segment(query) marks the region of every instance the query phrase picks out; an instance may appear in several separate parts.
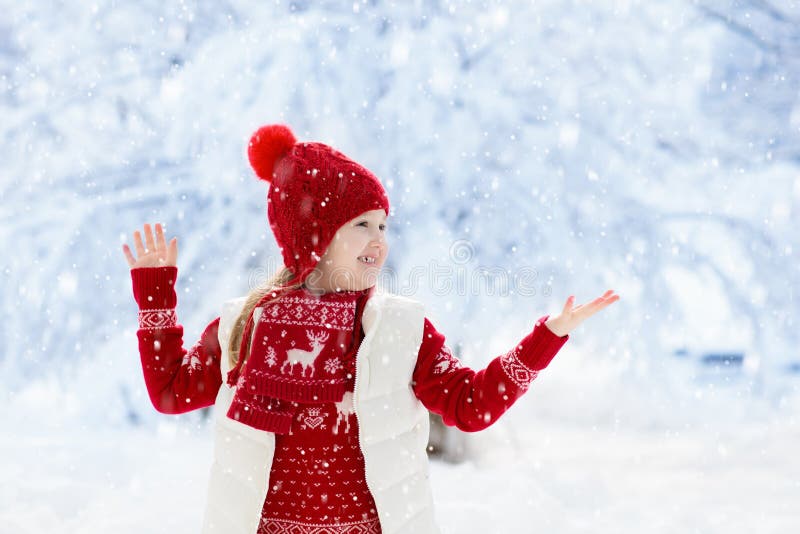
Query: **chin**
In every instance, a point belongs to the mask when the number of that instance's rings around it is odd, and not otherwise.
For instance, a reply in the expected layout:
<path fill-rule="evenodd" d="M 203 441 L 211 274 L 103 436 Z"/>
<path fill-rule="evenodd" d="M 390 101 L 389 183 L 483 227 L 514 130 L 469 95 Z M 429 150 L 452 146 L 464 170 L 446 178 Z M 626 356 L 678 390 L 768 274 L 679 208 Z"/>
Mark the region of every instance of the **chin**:
<path fill-rule="evenodd" d="M 367 289 L 376 285 L 377 281 L 377 277 L 362 277 L 362 280 L 354 280 L 350 279 L 346 280 L 341 280 L 340 283 L 336 283 L 332 284 L 334 290 L 349 291 L 362 291 Z"/>
<path fill-rule="evenodd" d="M 377 281 L 377 277 L 373 278 L 375 279 L 369 278 L 354 284 L 356 290 L 363 290 L 367 289 L 376 285 Z"/>
<path fill-rule="evenodd" d="M 355 290 L 364 290 L 374 286 L 377 284 L 379 271 L 376 269 L 374 273 L 370 272 L 366 273 L 362 273 L 362 275 L 358 281 L 353 283 L 354 286 L 356 286 Z"/>

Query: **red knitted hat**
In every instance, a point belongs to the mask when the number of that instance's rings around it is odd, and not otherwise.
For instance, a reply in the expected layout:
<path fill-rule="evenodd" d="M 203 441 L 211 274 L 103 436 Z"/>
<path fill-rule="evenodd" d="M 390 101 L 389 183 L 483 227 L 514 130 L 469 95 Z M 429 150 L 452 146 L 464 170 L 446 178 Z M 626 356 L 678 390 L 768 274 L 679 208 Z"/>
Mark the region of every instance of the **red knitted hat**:
<path fill-rule="evenodd" d="M 270 183 L 267 199 L 267 211 L 268 221 L 282 253 L 284 263 L 294 274 L 291 283 L 305 280 L 323 255 L 337 230 L 346 222 L 369 210 L 382 209 L 389 215 L 389 200 L 383 187 L 373 173 L 330 146 L 316 142 L 298 142 L 290 129 L 282 123 L 260 127 L 252 136 L 248 148 L 248 157 L 257 177 Z"/>

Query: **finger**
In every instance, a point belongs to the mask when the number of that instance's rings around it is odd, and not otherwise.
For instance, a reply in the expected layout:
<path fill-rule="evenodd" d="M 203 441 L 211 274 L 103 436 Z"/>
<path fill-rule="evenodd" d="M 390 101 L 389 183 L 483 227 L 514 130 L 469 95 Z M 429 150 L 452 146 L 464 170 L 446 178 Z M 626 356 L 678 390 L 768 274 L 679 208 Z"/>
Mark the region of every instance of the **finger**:
<path fill-rule="evenodd" d="M 615 301 L 619 300 L 620 296 L 615 294 L 613 290 L 608 290 L 603 296 L 598 299 L 603 307 Z"/>
<path fill-rule="evenodd" d="M 602 297 L 597 299 L 591 303 L 585 308 L 584 315 L 584 319 L 589 317 L 593 315 L 619 299 L 618 294 L 613 296 L 604 298 Z"/>
<path fill-rule="evenodd" d="M 147 251 L 150 252 L 155 252 L 156 250 L 153 234 L 152 230 L 149 224 L 144 225 L 146 243 Z"/>
<path fill-rule="evenodd" d="M 142 241 L 140 232 L 138 230 L 134 232 L 134 243 L 137 254 L 140 258 L 145 255 L 145 250 Z"/>
<path fill-rule="evenodd" d="M 614 295 L 605 299 L 600 308 L 604 308 L 613 303 L 621 299 L 619 295 Z"/>
<path fill-rule="evenodd" d="M 573 313 L 577 314 L 584 319 L 588 318 L 592 315 L 597 311 L 597 307 L 602 300 L 602 297 L 580 305 L 573 308 Z"/>
<path fill-rule="evenodd" d="M 601 303 L 610 298 L 612 298 L 614 291 L 613 289 L 609 289 L 599 297 L 594 300 L 593 303 Z"/>
<path fill-rule="evenodd" d="M 132 254 L 127 244 L 123 244 L 122 246 L 126 259 L 128 263 L 132 269 L 135 264 L 135 259 Z"/>
<path fill-rule="evenodd" d="M 162 225 L 158 222 L 155 227 L 156 235 L 156 243 L 157 249 L 161 254 L 161 252 L 166 253 L 167 249 L 165 238 Z"/>
<path fill-rule="evenodd" d="M 177 239 L 175 236 L 170 242 L 167 254 L 168 263 L 171 265 L 177 265 Z"/>
<path fill-rule="evenodd" d="M 598 297 L 586 305 L 587 309 L 591 310 L 591 314 L 597 311 L 603 304 L 605 300 L 603 297 Z"/>
<path fill-rule="evenodd" d="M 566 314 L 572 310 L 572 306 L 575 300 L 575 297 L 571 295 L 566 301 L 564 306 L 562 310 L 562 313 Z"/>

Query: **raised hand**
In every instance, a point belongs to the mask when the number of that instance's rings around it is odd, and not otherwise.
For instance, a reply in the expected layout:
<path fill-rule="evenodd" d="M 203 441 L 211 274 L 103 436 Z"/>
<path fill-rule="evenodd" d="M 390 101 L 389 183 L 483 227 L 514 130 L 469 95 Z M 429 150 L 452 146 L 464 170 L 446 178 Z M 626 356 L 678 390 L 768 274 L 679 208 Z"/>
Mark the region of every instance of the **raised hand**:
<path fill-rule="evenodd" d="M 560 314 L 554 317 L 551 317 L 544 323 L 553 333 L 559 336 L 563 336 L 568 334 L 585 320 L 604 308 L 620 299 L 619 295 L 614 294 L 614 290 L 608 290 L 600 297 L 586 304 L 583 304 L 573 307 L 575 296 L 569 296 Z"/>
<path fill-rule="evenodd" d="M 162 226 L 160 223 L 156 223 L 155 228 L 156 234 L 154 238 L 150 225 L 146 223 L 144 226 L 146 248 L 143 244 L 140 233 L 137 229 L 133 234 L 135 247 L 138 258 L 135 258 L 127 244 L 123 244 L 122 248 L 124 254 L 131 269 L 142 267 L 150 267 L 173 266 L 177 266 L 177 237 L 172 238 L 167 246 Z"/>

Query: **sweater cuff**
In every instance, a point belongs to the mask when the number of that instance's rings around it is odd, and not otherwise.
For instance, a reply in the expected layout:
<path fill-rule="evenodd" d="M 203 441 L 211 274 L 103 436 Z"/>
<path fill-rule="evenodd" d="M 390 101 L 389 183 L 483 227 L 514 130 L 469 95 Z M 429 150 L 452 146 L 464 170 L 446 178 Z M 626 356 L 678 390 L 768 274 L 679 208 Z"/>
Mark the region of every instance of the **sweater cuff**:
<path fill-rule="evenodd" d="M 175 282 L 177 278 L 177 266 L 165 266 L 163 267 L 143 267 L 131 269 L 131 273 L 134 297 L 141 310 L 174 310 L 177 305 L 177 296 L 175 290 Z"/>
<path fill-rule="evenodd" d="M 552 360 L 569 338 L 569 335 L 562 336 L 558 336 L 549 329 L 545 324 L 550 315 L 546 315 L 538 319 L 532 332 L 525 337 L 519 344 L 520 352 L 518 357 L 525 367 L 533 371 L 540 371 L 547 367 Z"/>

